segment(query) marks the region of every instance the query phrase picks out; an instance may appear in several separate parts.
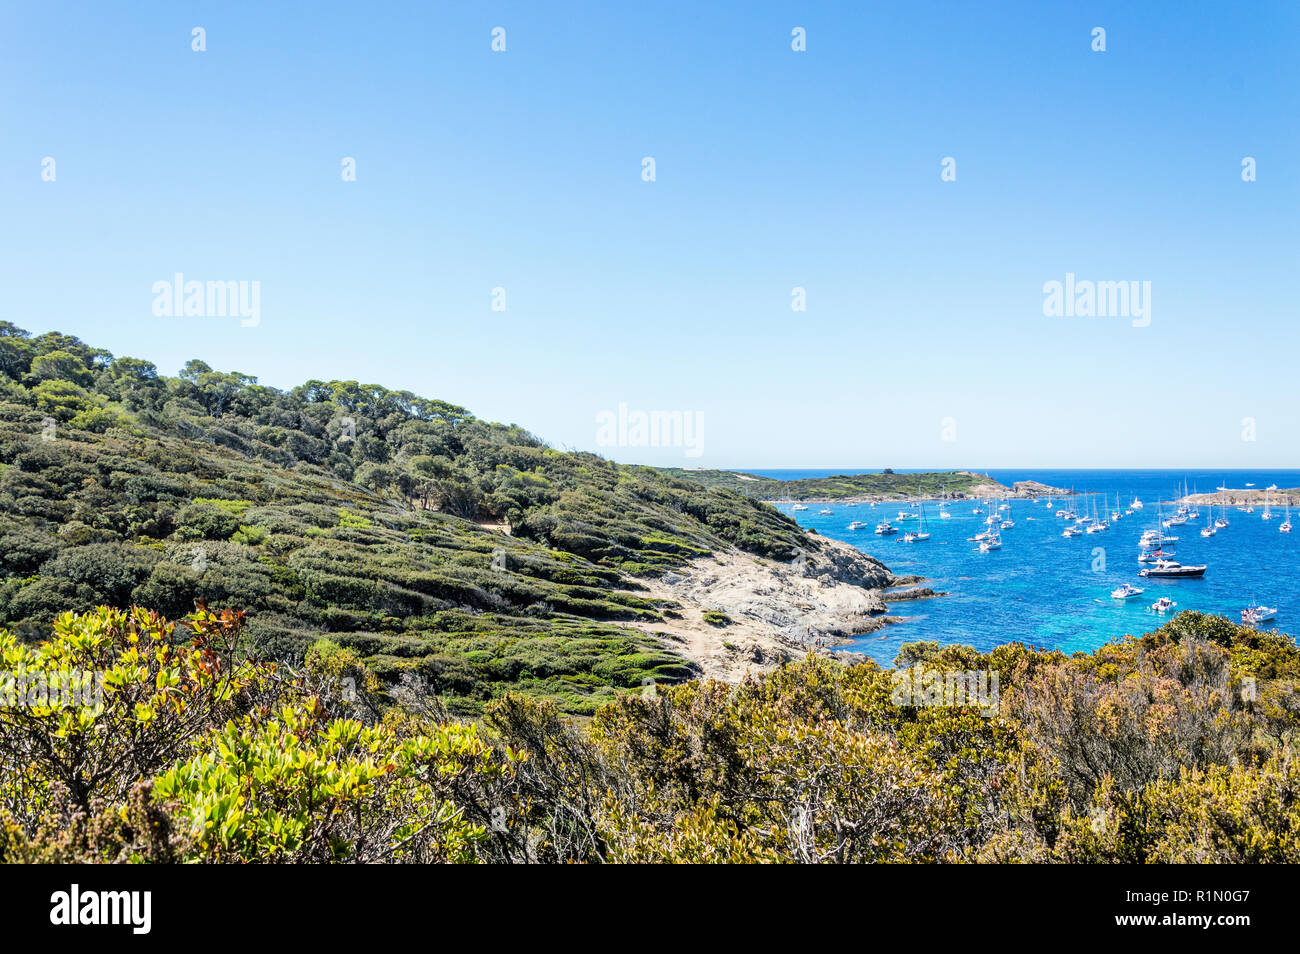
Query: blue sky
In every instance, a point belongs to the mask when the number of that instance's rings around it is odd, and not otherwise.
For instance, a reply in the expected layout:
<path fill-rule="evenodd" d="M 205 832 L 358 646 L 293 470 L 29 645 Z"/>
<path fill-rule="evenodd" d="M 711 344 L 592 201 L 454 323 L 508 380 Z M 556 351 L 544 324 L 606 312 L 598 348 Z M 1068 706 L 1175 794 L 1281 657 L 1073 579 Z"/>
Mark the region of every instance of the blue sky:
<path fill-rule="evenodd" d="M 59 329 L 173 373 L 192 356 L 284 388 L 312 377 L 360 379 L 454 401 L 489 419 L 520 423 L 558 446 L 597 450 L 619 460 L 692 466 L 1277 467 L 1300 465 L 1300 416 L 1295 413 L 1300 172 L 1300 5 L 1183 3 L 629 4 L 132 3 L 8 4 L 0 15 L 0 283 L 0 316 L 35 332 Z M 154 317 L 152 285 L 180 271 L 189 279 L 260 281 L 261 324 L 246 328 L 231 317 Z M 1079 279 L 1152 282 L 1150 327 L 1122 318 L 1044 317 L 1043 283 Z M 697 414 L 700 455 L 673 448 L 597 446 L 596 415 L 620 406 Z M 356 157 L 357 182 L 341 181 L 342 157 Z M 807 312 L 791 311 L 793 287 L 807 289 Z M 793 27 L 806 28 L 807 52 L 791 51 Z M 1244 156 L 1256 158 L 1258 181 L 1241 181 Z M 957 181 L 940 181 L 940 161 L 955 158 Z M 494 26 L 506 28 L 506 52 L 490 50 Z M 642 181 L 642 157 L 655 157 L 657 181 Z M 206 29 L 206 52 L 190 49 L 194 26 Z M 1095 26 L 1106 28 L 1106 52 L 1091 50 Z M 491 310 L 494 287 L 506 288 L 506 311 Z M 40 179 L 45 156 L 56 159 L 56 181 Z"/>

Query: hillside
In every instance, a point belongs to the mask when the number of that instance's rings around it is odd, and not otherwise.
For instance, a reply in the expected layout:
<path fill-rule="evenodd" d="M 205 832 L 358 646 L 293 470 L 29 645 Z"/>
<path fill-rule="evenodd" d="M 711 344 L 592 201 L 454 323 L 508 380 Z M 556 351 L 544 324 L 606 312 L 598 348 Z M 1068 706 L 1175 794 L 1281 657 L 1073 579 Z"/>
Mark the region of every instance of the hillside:
<path fill-rule="evenodd" d="M 459 406 L 353 381 L 311 381 L 285 392 L 193 360 L 173 378 L 141 359 L 119 357 L 56 332 L 36 337 L 3 322 L 0 341 L 0 621 L 31 640 L 59 613 L 136 603 L 176 618 L 192 610 L 195 600 L 249 612 L 246 636 L 258 653 L 296 661 L 321 639 L 354 651 L 388 684 L 416 681 L 425 691 L 450 697 L 452 709 L 473 713 L 511 687 L 550 698 L 568 711 L 589 712 L 624 688 L 688 678 L 700 669 L 657 625 L 701 609 L 645 585 L 715 554 L 737 553 L 756 563 L 821 560 L 828 547 L 771 507 L 725 488 L 709 489 L 650 468 L 618 465 L 593 455 L 556 452 L 521 428 L 481 421 Z M 837 556 L 835 583 L 883 585 L 889 571 L 864 557 L 846 564 Z"/>
<path fill-rule="evenodd" d="M 1114 641 L 1090 653 L 905 643 L 890 671 L 862 659 L 847 666 L 800 652 L 882 624 L 889 570 L 845 544 L 822 540 L 751 497 L 651 470 L 553 450 L 517 427 L 483 423 L 460 407 L 356 382 L 310 382 L 285 393 L 191 361 L 176 378 L 67 338 L 0 326 L 0 609 L 0 656 L 0 862 L 1074 862 L 1290 862 L 1300 859 L 1300 764 L 1293 758 L 1300 710 L 1300 655 L 1292 638 L 1185 611 L 1147 635 Z M 68 671 L 98 674 L 78 685 L 90 696 L 55 702 Z"/>

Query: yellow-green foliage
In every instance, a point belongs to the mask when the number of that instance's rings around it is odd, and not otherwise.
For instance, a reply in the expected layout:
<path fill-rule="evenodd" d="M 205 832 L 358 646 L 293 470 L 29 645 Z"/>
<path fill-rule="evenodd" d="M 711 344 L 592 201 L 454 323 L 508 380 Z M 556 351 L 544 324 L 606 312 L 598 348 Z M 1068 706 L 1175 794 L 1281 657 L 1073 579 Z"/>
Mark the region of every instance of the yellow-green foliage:
<path fill-rule="evenodd" d="M 248 500 L 234 500 L 219 498 L 196 497 L 192 502 L 196 504 L 204 504 L 214 506 L 236 517 L 241 517 L 253 506 L 253 502 Z"/>
<path fill-rule="evenodd" d="M 498 758 L 469 725 L 432 726 L 427 734 L 401 739 L 390 725 L 365 726 L 353 720 L 323 721 L 315 703 L 297 707 L 285 706 L 274 719 L 248 718 L 229 723 L 202 742 L 202 754 L 163 773 L 154 781 L 154 799 L 173 804 L 173 812 L 188 822 L 180 831 L 194 857 L 207 861 L 259 861 L 332 862 L 408 860 L 422 863 L 474 861 L 473 845 L 487 837 L 485 829 L 465 821 L 464 810 L 445 797 L 454 775 L 473 772 L 492 780 L 509 771 L 509 762 Z"/>
<path fill-rule="evenodd" d="M 338 522 L 338 526 L 343 528 L 366 529 L 372 527 L 372 522 L 367 518 L 343 508 L 338 508 L 338 514 L 339 518 Z"/>
<path fill-rule="evenodd" d="M 955 862 L 1220 863 L 1300 861 L 1300 768 L 1295 761 L 1297 651 L 1293 642 L 1186 613 L 1156 632 L 1072 657 L 1006 645 L 986 654 L 963 646 L 910 645 L 898 657 L 910 667 L 996 673 L 1002 690 L 995 704 L 943 705 L 898 696 L 895 674 L 870 662 L 849 666 L 811 656 L 735 686 L 708 681 L 623 694 L 580 724 L 550 703 L 514 693 L 488 704 L 481 725 L 457 723 L 427 695 L 387 693 L 363 655 L 330 639 L 315 643 L 301 672 L 275 671 L 238 655 L 239 615 L 201 610 L 176 629 L 152 613 L 103 611 L 60 617 L 50 641 L 34 647 L 0 636 L 6 668 L 64 665 L 106 672 L 104 700 L 92 706 L 13 705 L 0 708 L 0 861 L 617 862 Z"/>
<path fill-rule="evenodd" d="M 102 608 L 83 615 L 64 614 L 53 623 L 52 638 L 37 645 L 22 642 L 6 630 L 0 630 L 0 663 L 9 679 L 24 673 L 29 685 L 42 675 L 50 686 L 70 673 L 81 677 L 81 697 L 34 706 L 31 697 L 0 706 L 0 797 L 29 822 L 47 810 L 52 792 L 84 810 L 96 799 L 117 800 L 125 797 L 132 784 L 180 756 L 187 741 L 226 712 L 240 695 L 269 677 L 273 668 L 231 658 L 234 637 L 243 618 L 239 614 L 199 611 L 187 621 L 188 639 L 158 615 L 139 608 L 123 611 Z"/>

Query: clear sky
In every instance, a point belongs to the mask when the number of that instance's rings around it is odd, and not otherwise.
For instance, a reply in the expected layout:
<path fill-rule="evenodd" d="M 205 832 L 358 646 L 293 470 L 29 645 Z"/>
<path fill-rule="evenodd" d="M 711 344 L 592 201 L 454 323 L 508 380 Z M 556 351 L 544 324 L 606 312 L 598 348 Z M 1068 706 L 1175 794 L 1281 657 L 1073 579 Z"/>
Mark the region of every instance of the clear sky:
<path fill-rule="evenodd" d="M 14 3 L 0 10 L 0 317 L 36 332 L 57 329 L 174 372 L 192 356 L 284 388 L 310 378 L 360 379 L 455 402 L 485 418 L 521 424 L 559 447 L 597 450 L 619 460 L 703 467 L 1300 466 L 1297 305 L 1300 241 L 1300 4 L 1167 2 L 871 3 Z M 260 281 L 260 324 L 243 328 L 237 318 L 154 316 L 152 286 L 179 271 L 188 279 Z M 1044 317 L 1044 284 L 1072 273 L 1086 280 L 1151 282 L 1151 325 L 1114 317 Z M 597 445 L 597 415 L 618 409 L 691 413 L 701 450 Z M 791 310 L 793 287 L 806 288 L 807 311 Z M 940 181 L 943 157 L 956 160 L 956 181 Z M 791 50 L 792 28 L 806 29 L 806 52 Z M 1257 160 L 1257 182 L 1242 182 L 1245 156 Z M 342 158 L 356 158 L 356 182 L 341 179 Z M 206 30 L 206 52 L 192 51 L 192 28 Z M 43 158 L 55 158 L 56 181 L 42 181 Z M 1106 29 L 1106 52 L 1091 49 L 1096 26 Z M 506 51 L 491 50 L 496 26 L 506 29 Z M 656 181 L 642 181 L 645 156 L 655 158 Z M 506 311 L 491 309 L 496 287 L 506 289 Z"/>

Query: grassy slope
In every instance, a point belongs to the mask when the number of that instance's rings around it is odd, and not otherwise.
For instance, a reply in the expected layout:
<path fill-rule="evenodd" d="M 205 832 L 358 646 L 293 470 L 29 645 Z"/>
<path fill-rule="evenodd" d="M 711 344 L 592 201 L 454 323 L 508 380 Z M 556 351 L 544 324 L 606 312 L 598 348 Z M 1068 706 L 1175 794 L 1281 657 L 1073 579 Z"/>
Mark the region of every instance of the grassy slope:
<path fill-rule="evenodd" d="M 294 661 L 322 636 L 357 651 L 390 683 L 415 680 L 423 689 L 453 696 L 453 707 L 470 713 L 511 687 L 553 698 L 569 711 L 584 712 L 648 679 L 674 681 L 691 674 L 687 662 L 623 622 L 661 619 L 665 608 L 637 595 L 636 576 L 655 575 L 706 553 L 736 547 L 781 561 L 818 544 L 772 508 L 724 489 L 705 489 L 649 468 L 620 466 L 594 456 L 556 452 L 517 428 L 483 423 L 459 408 L 352 382 L 312 382 L 287 394 L 197 365 L 175 379 L 56 334 L 32 339 L 11 326 L 0 329 L 0 622 L 32 635 L 59 612 L 135 602 L 178 617 L 197 600 L 251 611 L 250 636 L 266 654 Z M 508 522 L 512 536 L 482 528 L 479 522 Z"/>

